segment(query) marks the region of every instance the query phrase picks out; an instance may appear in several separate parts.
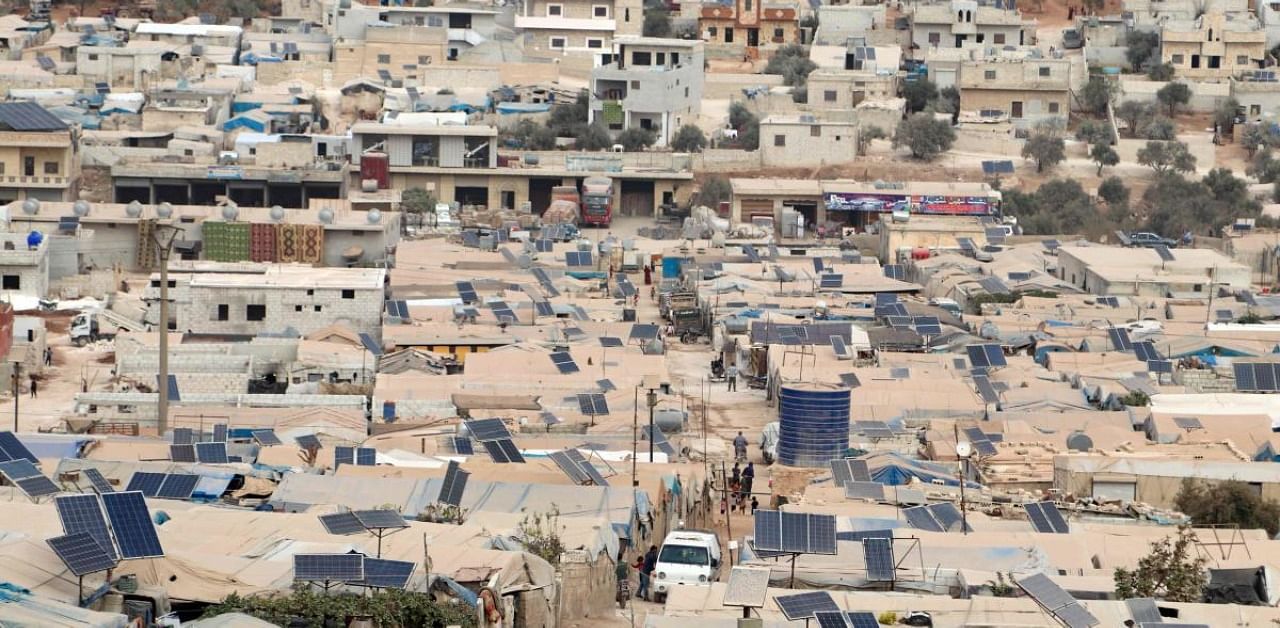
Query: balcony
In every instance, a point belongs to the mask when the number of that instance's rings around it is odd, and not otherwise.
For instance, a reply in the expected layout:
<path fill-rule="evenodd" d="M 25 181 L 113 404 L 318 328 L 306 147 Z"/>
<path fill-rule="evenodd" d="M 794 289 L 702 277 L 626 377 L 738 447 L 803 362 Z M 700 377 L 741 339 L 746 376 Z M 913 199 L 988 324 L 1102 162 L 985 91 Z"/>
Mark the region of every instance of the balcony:
<path fill-rule="evenodd" d="M 516 29 L 544 29 L 567 30 L 580 30 L 610 32 L 616 31 L 616 22 L 612 19 L 586 18 L 568 18 L 557 16 L 515 16 L 515 25 Z"/>
<path fill-rule="evenodd" d="M 69 186 L 71 181 L 69 177 L 54 175 L 22 176 L 10 175 L 0 175 L 0 185 L 9 186 L 17 186 L 47 188 L 64 188 Z"/>

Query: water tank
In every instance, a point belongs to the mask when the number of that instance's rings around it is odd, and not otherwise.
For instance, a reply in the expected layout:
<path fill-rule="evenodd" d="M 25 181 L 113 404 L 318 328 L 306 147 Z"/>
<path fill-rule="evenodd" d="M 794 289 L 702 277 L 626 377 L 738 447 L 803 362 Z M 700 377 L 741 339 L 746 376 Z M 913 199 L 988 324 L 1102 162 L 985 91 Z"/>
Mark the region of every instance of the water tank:
<path fill-rule="evenodd" d="M 851 391 L 827 384 L 799 384 L 781 387 L 779 399 L 780 435 L 777 449 L 779 462 L 789 466 L 818 468 L 827 466 L 829 460 L 843 456 L 848 447 L 849 424 Z"/>
<path fill-rule="evenodd" d="M 273 205 L 269 211 L 269 215 L 272 220 L 278 222 L 282 221 L 285 216 L 285 211 L 283 207 L 279 205 Z"/>
<path fill-rule="evenodd" d="M 334 213 L 331 209 L 327 208 L 322 208 L 318 213 L 318 218 L 321 223 L 326 224 L 332 224 L 334 217 Z"/>
<path fill-rule="evenodd" d="M 744 317 L 733 316 L 723 319 L 723 323 L 727 333 L 734 334 L 744 334 L 748 332 L 749 326 L 751 319 Z"/>
<path fill-rule="evenodd" d="M 156 208 L 156 213 L 159 218 L 166 219 L 171 217 L 173 213 L 173 206 L 167 202 L 161 202 Z"/>
<path fill-rule="evenodd" d="M 21 207 L 23 212 L 29 215 L 33 215 L 39 212 L 40 203 L 37 199 L 29 198 L 24 200 Z"/>
<path fill-rule="evenodd" d="M 91 210 L 91 206 L 89 202 L 84 200 L 77 200 L 74 204 L 72 208 L 74 215 L 81 217 L 87 216 Z M 126 213 L 132 217 L 136 217 L 136 215 L 128 212 L 134 207 L 134 203 L 130 203 L 126 208 Z M 141 205 L 138 203 L 137 208 L 140 214 L 141 209 Z"/>
<path fill-rule="evenodd" d="M 534 166 L 539 165 L 540 161 L 539 155 L 535 153 L 528 153 L 522 156 L 522 161 L 527 165 Z"/>
<path fill-rule="evenodd" d="M 374 209 L 367 212 L 366 217 L 368 223 L 373 224 L 378 224 L 382 217 L 380 210 Z"/>
<path fill-rule="evenodd" d="M 229 202 L 221 208 L 221 214 L 224 220 L 229 221 L 235 221 L 238 216 L 238 207 L 235 203 Z"/>
<path fill-rule="evenodd" d="M 654 413 L 654 423 L 663 433 L 675 433 L 683 431 L 686 418 L 686 412 L 678 408 L 655 408 Z"/>
<path fill-rule="evenodd" d="M 361 191 L 367 193 L 372 193 L 377 191 L 378 187 L 378 181 L 375 179 L 361 179 Z"/>
<path fill-rule="evenodd" d="M 361 180 L 370 179 L 377 181 L 377 189 L 385 189 L 389 187 L 389 156 L 384 152 L 374 152 L 364 153 L 360 158 L 360 176 Z"/>
<path fill-rule="evenodd" d="M 1070 435 L 1066 440 L 1066 444 L 1069 450 L 1083 452 L 1091 451 L 1093 447 L 1093 441 L 1086 433 L 1077 431 Z"/>
<path fill-rule="evenodd" d="M 44 237 L 40 231 L 30 231 L 27 237 L 27 244 L 29 249 L 35 249 L 39 247 Z"/>

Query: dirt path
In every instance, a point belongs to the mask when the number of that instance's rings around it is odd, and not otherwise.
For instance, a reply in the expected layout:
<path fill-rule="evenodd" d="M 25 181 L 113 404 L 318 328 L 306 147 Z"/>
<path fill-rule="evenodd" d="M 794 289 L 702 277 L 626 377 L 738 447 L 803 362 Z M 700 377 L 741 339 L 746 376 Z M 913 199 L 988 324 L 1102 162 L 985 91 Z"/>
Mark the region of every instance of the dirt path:
<path fill-rule="evenodd" d="M 86 379 L 90 390 L 108 390 L 112 364 L 99 362 L 111 357 L 113 353 L 109 342 L 82 348 L 73 347 L 66 331 L 70 314 L 64 315 L 46 316 L 49 346 L 53 348 L 53 363 L 38 375 L 37 394 L 34 398 L 30 395 L 29 380 L 25 372 L 21 378 L 20 395 L 18 401 L 19 431 L 33 431 L 57 427 L 61 418 L 74 412 L 74 396 L 81 391 Z M 13 394 L 7 394 L 0 402 L 0 417 L 7 417 L 9 421 L 0 420 L 1 425 L 11 426 L 14 407 Z"/>

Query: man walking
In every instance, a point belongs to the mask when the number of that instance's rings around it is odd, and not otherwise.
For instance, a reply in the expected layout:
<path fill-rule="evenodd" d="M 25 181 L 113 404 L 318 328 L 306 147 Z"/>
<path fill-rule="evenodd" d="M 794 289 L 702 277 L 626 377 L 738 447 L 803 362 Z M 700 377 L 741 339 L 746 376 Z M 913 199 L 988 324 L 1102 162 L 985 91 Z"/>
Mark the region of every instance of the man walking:
<path fill-rule="evenodd" d="M 754 469 L 754 463 L 749 462 L 743 471 L 742 476 L 742 490 L 744 494 L 749 495 L 751 494 L 755 474 Z"/>
<path fill-rule="evenodd" d="M 733 442 L 735 453 L 735 477 L 737 473 L 737 466 L 736 461 L 742 461 L 746 459 L 748 443 L 741 431 L 739 431 Z"/>
<path fill-rule="evenodd" d="M 726 371 L 727 383 L 727 391 L 736 391 L 736 381 L 738 373 L 738 369 L 736 363 L 730 365 Z"/>
<path fill-rule="evenodd" d="M 641 581 L 639 598 L 648 599 L 648 596 L 652 574 L 656 567 L 656 563 L 658 559 L 658 549 L 656 545 L 652 545 L 645 555 L 643 565 L 640 574 Z"/>
<path fill-rule="evenodd" d="M 34 374 L 30 375 L 30 398 L 37 398 L 38 383 Z"/>

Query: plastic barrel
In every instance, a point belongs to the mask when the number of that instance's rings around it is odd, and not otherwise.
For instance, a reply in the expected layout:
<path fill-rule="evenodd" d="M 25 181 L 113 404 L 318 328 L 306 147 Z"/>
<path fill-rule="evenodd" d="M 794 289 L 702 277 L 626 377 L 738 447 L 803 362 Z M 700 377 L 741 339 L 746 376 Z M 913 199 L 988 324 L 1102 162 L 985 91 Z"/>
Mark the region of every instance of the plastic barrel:
<path fill-rule="evenodd" d="M 848 446 L 849 424 L 851 391 L 834 386 L 808 384 L 781 387 L 779 408 L 780 432 L 777 448 L 778 461 L 785 465 L 800 467 L 825 467 L 831 459 L 843 456 Z"/>

